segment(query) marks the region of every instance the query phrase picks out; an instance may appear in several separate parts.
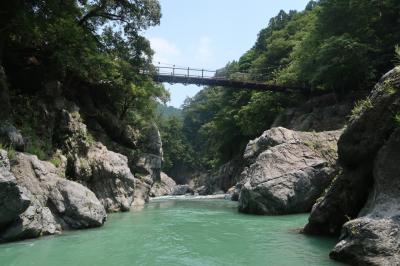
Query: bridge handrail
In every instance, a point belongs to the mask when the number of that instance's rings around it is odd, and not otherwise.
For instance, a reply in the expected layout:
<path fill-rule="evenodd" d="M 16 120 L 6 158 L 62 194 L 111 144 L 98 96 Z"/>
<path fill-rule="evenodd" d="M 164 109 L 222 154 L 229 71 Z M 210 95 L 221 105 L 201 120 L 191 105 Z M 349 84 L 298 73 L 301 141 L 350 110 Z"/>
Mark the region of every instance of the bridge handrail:
<path fill-rule="evenodd" d="M 214 70 L 200 69 L 196 68 L 192 68 L 188 67 L 189 68 L 177 67 L 167 67 L 157 66 L 154 68 L 159 69 L 168 69 L 183 70 L 187 71 L 187 70 L 191 71 L 195 71 L 199 72 L 203 71 L 204 72 L 215 73 L 218 71 Z"/>

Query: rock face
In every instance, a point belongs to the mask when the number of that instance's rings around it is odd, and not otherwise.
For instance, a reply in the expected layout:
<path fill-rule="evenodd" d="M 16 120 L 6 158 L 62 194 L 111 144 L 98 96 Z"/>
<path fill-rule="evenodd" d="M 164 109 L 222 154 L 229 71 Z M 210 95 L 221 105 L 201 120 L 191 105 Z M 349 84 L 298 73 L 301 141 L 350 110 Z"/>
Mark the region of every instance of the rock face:
<path fill-rule="evenodd" d="M 156 124 L 152 124 L 150 128 L 146 130 L 146 134 L 147 138 L 143 141 L 142 145 L 143 147 L 143 151 L 138 157 L 135 161 L 135 167 L 140 169 L 144 173 L 149 174 L 154 182 L 159 182 L 161 179 L 161 170 L 163 158 L 162 142 L 160 133 L 158 128 Z"/>
<path fill-rule="evenodd" d="M 166 174 L 162 172 L 161 173 L 160 178 L 161 176 L 161 181 L 159 182 L 155 182 L 152 187 L 151 190 L 150 195 L 153 197 L 157 197 L 162 196 L 171 195 L 173 191 L 173 189 L 176 185 L 176 182 Z"/>
<path fill-rule="evenodd" d="M 88 186 L 97 196 L 107 211 L 128 211 L 134 199 L 135 179 L 128 166 L 128 161 L 126 156 L 110 151 L 103 145 L 99 143 L 97 143 L 90 148 L 87 157 L 89 168 L 88 172 L 90 173 L 86 182 Z"/>
<path fill-rule="evenodd" d="M 239 210 L 242 212 L 258 214 L 284 214 L 305 212 L 310 210 L 316 200 L 330 183 L 335 174 L 334 162 L 336 158 L 336 143 L 341 131 L 317 133 L 296 132 L 283 128 L 274 128 L 264 132 L 262 136 L 252 141 L 247 145 L 244 156 L 249 165 L 242 173 L 241 190 L 239 198 Z"/>
<path fill-rule="evenodd" d="M 400 131 L 399 129 L 394 132 L 389 140 L 379 152 L 376 158 L 373 172 L 374 178 L 374 190 L 371 192 L 367 203 L 359 215 L 360 217 L 344 224 L 341 236 L 341 241 L 338 243 L 330 254 L 332 258 L 362 265 L 400 265 L 400 195 L 400 180 L 399 178 L 400 168 L 398 164 L 400 161 Z"/>
<path fill-rule="evenodd" d="M 317 132 L 337 130 L 342 129 L 346 124 L 348 115 L 350 115 L 356 99 L 360 99 L 366 96 L 366 95 L 359 93 L 353 93 L 339 100 L 335 94 L 327 94 L 312 98 L 299 107 L 291 108 L 286 109 L 282 114 L 277 117 L 272 126 L 273 127 L 282 127 L 289 128 L 296 131 L 317 131 Z"/>
<path fill-rule="evenodd" d="M 185 194 L 190 193 L 192 192 L 189 185 L 178 185 L 174 187 L 172 191 L 172 195 L 187 195 Z"/>
<path fill-rule="evenodd" d="M 240 176 L 245 167 L 243 159 L 241 156 L 239 156 L 220 166 L 217 171 L 211 174 L 205 175 L 205 180 L 202 182 L 206 188 L 206 194 L 210 195 L 222 190 L 227 191 L 233 186 L 240 180 Z"/>
<path fill-rule="evenodd" d="M 133 206 L 135 207 L 139 206 L 143 206 L 144 204 L 149 202 L 150 191 L 153 183 L 153 179 L 149 176 L 145 176 L 141 178 L 136 178 L 136 184 L 134 196 Z"/>
<path fill-rule="evenodd" d="M 0 138 L 2 142 L 7 144 L 15 149 L 19 151 L 23 151 L 25 150 L 26 142 L 21 134 L 13 125 L 6 123 L 0 126 Z"/>
<path fill-rule="evenodd" d="M 63 146 L 68 158 L 67 174 L 85 185 L 92 190 L 108 212 L 123 211 L 129 210 L 134 198 L 135 180 L 128 165 L 128 160 L 126 156 L 108 150 L 105 146 L 100 143 L 94 143 L 88 134 L 85 124 L 82 123 L 79 113 L 77 111 L 73 112 L 64 110 L 62 114 L 60 133 L 62 146 Z"/>
<path fill-rule="evenodd" d="M 10 171 L 10 166 L 6 151 L 0 149 L 0 215 L 0 229 L 12 222 L 19 217 L 19 215 L 25 211 L 29 207 L 30 203 L 29 199 L 25 193 L 24 189 L 17 185 L 16 180 L 14 176 Z"/>
<path fill-rule="evenodd" d="M 400 68 L 395 68 L 383 77 L 358 112 L 354 114 L 351 122 L 341 137 L 338 144 L 339 161 L 343 169 L 342 173 L 337 177 L 323 199 L 314 206 L 304 231 L 313 234 L 337 234 L 341 231 L 340 241 L 331 253 L 331 257 L 354 265 L 400 265 L 399 249 L 400 229 L 399 187 L 400 159 L 400 131 L 397 117 L 400 113 Z"/>
<path fill-rule="evenodd" d="M 72 228 L 77 229 L 101 226 L 106 221 L 106 213 L 104 208 L 93 193 L 85 187 L 75 182 L 64 179 L 58 176 L 56 167 L 50 163 L 38 160 L 36 156 L 21 153 L 17 153 L 15 158 L 12 162 L 11 171 L 15 177 L 16 183 L 25 190 L 25 196 L 30 199 L 24 205 L 30 204 L 28 208 L 18 216 L 14 220 L 9 226 L 0 231 L 0 241 L 8 241 L 21 239 L 38 237 L 44 235 L 60 233 L 62 229 L 67 229 Z"/>

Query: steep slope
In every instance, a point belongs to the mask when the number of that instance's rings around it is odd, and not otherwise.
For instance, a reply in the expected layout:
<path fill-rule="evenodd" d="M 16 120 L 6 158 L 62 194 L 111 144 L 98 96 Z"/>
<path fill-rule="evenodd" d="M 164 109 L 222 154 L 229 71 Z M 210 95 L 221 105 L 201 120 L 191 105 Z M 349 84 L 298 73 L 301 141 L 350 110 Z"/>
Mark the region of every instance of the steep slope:
<path fill-rule="evenodd" d="M 385 75 L 375 87 L 370 96 L 354 109 L 351 121 L 338 142 L 339 163 L 343 169 L 340 175 L 335 179 L 323 199 L 314 206 L 304 232 L 311 234 L 337 234 L 341 231 L 340 240 L 332 252 L 330 257 L 356 265 L 396 265 L 400 262 L 398 241 L 400 229 L 399 212 L 399 179 L 400 167 L 398 163 L 399 155 L 400 69 L 397 67 Z"/>

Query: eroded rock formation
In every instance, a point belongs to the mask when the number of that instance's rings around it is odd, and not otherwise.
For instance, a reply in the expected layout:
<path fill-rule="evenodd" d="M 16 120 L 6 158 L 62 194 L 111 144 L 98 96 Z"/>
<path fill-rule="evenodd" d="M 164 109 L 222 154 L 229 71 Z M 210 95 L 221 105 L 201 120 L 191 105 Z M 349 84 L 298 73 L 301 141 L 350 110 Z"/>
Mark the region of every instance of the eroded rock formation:
<path fill-rule="evenodd" d="M 331 253 L 331 257 L 355 265 L 400 265 L 399 253 L 400 225 L 399 193 L 400 153 L 400 138 L 398 116 L 400 112 L 400 68 L 395 68 L 383 77 L 375 87 L 370 96 L 355 110 L 351 121 L 341 137 L 338 144 L 339 161 L 343 169 L 341 173 L 334 181 L 323 199 L 314 206 L 304 231 L 311 234 L 337 234 L 341 231 L 340 241 Z"/>
<path fill-rule="evenodd" d="M 63 114 L 61 133 L 63 146 L 68 158 L 67 174 L 85 185 L 93 191 L 101 202 L 108 212 L 121 211 L 128 211 L 133 202 L 134 198 L 135 180 L 128 165 L 128 160 L 126 156 L 108 150 L 105 146 L 98 142 L 94 142 L 87 133 L 86 125 L 82 123 L 78 112 L 69 112 L 64 109 Z"/>
<path fill-rule="evenodd" d="M 264 132 L 262 136 L 252 141 L 247 145 L 244 156 L 249 166 L 243 171 L 240 184 L 239 209 L 242 212 L 260 214 L 280 214 L 297 213 L 309 211 L 316 200 L 330 183 L 335 174 L 336 144 L 341 131 L 336 131 L 317 133 L 297 132 L 282 128 L 274 128 Z"/>
<path fill-rule="evenodd" d="M 162 172 L 161 172 L 160 176 L 161 180 L 159 182 L 155 182 L 152 186 L 150 195 L 153 197 L 171 195 L 175 186 L 176 186 L 176 182 L 170 177 L 166 174 Z"/>
<path fill-rule="evenodd" d="M 18 186 L 22 188 L 22 196 L 28 198 L 22 204 L 26 210 L 25 210 L 13 219 L 4 229 L 0 231 L 0 241 L 6 241 L 37 237 L 39 236 L 59 233 L 64 229 L 72 228 L 77 229 L 101 226 L 106 221 L 106 213 L 104 208 L 96 197 L 94 193 L 82 185 L 59 176 L 58 171 L 55 166 L 48 162 L 41 161 L 35 156 L 22 153 L 17 153 L 12 161 L 11 168 L 12 173 Z M 7 160 L 3 154 L 1 162 L 6 164 Z M 9 197 L 15 197 L 11 193 Z M 20 208 L 19 212 L 24 208 Z"/>

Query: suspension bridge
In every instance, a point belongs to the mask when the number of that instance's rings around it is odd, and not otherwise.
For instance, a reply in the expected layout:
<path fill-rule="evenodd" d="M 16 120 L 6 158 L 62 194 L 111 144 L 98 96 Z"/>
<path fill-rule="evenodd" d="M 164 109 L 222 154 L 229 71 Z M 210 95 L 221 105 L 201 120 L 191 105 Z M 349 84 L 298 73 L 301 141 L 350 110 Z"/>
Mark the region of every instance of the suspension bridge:
<path fill-rule="evenodd" d="M 228 87 L 232 88 L 243 89 L 260 90 L 278 92 L 309 92 L 308 88 L 302 87 L 294 87 L 270 84 L 249 80 L 246 79 L 246 73 L 236 73 L 242 77 L 236 78 L 228 78 L 219 75 L 218 71 L 186 67 L 178 67 L 174 65 L 166 66 L 157 65 L 154 72 L 146 71 L 141 71 L 142 74 L 151 75 L 154 81 L 162 83 L 169 83 L 171 84 L 178 83 L 186 85 L 190 84 L 199 85 Z"/>

